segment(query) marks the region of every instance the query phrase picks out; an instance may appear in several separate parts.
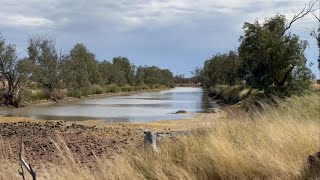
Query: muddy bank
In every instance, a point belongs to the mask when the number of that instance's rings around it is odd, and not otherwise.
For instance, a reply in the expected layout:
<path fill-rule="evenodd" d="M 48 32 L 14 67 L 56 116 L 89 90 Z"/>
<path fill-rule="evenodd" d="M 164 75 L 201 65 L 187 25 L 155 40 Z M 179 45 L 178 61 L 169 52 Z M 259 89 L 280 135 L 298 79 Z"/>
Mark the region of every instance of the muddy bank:
<path fill-rule="evenodd" d="M 25 102 L 21 103 L 20 107 L 35 106 L 47 106 L 58 103 L 65 103 L 74 102 L 82 100 L 91 99 L 95 99 L 108 97 L 121 96 L 129 96 L 138 93 L 155 92 L 159 92 L 165 90 L 172 89 L 169 87 L 167 88 L 150 89 L 146 90 L 140 90 L 128 92 L 107 93 L 101 94 L 95 94 L 87 96 L 83 96 L 79 98 L 77 97 L 65 97 L 64 99 L 58 100 L 54 100 L 46 99 L 35 101 L 29 102 Z M 7 106 L 3 106 L 1 107 L 5 107 Z"/>
<path fill-rule="evenodd" d="M 20 137 L 23 136 L 23 140 L 25 147 L 25 156 L 28 161 L 34 164 L 39 164 L 39 162 L 44 162 L 56 164 L 60 163 L 65 155 L 66 149 L 70 151 L 74 159 L 79 163 L 88 163 L 94 161 L 96 156 L 98 157 L 102 155 L 105 156 L 110 157 L 115 153 L 121 153 L 121 151 L 127 149 L 130 144 L 139 144 L 142 138 L 141 130 L 137 127 L 126 128 L 120 125 L 115 125 L 111 127 L 105 127 L 87 126 L 79 124 L 62 122 L 11 122 L 7 123 L 0 123 L 0 130 L 1 142 L 0 151 L 1 159 L 6 159 L 10 161 L 16 161 L 18 157 L 20 145 Z"/>
<path fill-rule="evenodd" d="M 185 135 L 189 135 L 193 129 L 203 125 L 204 121 L 199 121 L 205 117 L 209 116 L 202 114 L 191 119 L 153 122 L 149 123 L 135 123 L 109 124 L 99 121 L 69 122 L 71 121 L 34 121 L 24 118 L 16 118 L 0 117 L 0 160 L 4 160 L 18 163 L 18 158 L 21 141 L 21 136 L 23 136 L 24 147 L 26 160 L 36 167 L 47 163 L 54 164 L 58 164 L 63 163 L 64 158 L 72 158 L 78 163 L 90 166 L 96 162 L 97 158 L 102 157 L 113 158 L 115 154 L 121 154 L 135 147 L 139 148 L 143 148 L 143 130 L 147 128 L 155 132 L 159 145 L 162 141 L 169 140 L 175 140 L 178 136 Z"/>

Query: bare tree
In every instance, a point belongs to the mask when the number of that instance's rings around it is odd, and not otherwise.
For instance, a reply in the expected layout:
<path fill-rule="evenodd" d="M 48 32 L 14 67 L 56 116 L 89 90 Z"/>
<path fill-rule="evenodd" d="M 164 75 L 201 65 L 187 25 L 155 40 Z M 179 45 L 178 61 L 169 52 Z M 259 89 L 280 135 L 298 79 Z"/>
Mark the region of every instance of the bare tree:
<path fill-rule="evenodd" d="M 24 171 L 24 167 L 27 170 L 32 177 L 33 180 L 36 180 L 36 173 L 32 168 L 31 164 L 28 164 L 23 158 L 23 152 L 24 148 L 23 139 L 23 135 L 21 135 L 21 143 L 19 155 L 19 159 L 21 163 L 20 165 L 21 167 L 21 171 L 19 171 L 19 174 L 22 176 L 23 180 L 25 180 Z"/>
<path fill-rule="evenodd" d="M 316 19 L 318 22 L 318 28 L 316 29 L 311 30 L 311 36 L 315 38 L 317 41 L 318 48 L 319 52 L 318 57 L 318 68 L 320 71 L 320 15 L 319 13 L 319 17 L 314 13 L 311 14 L 316 18 Z M 320 6 L 320 0 L 319 2 L 319 8 Z"/>
<path fill-rule="evenodd" d="M 297 14 L 294 12 L 293 11 L 294 15 L 292 19 L 289 23 L 289 24 L 283 31 L 281 35 L 283 36 L 287 30 L 291 28 L 292 24 L 296 21 L 302 18 L 308 14 L 311 13 L 315 12 L 315 11 L 320 9 L 318 8 L 315 9 L 313 8 L 315 4 L 316 4 L 318 0 L 314 0 L 312 1 L 307 4 L 305 4 L 304 8 Z"/>

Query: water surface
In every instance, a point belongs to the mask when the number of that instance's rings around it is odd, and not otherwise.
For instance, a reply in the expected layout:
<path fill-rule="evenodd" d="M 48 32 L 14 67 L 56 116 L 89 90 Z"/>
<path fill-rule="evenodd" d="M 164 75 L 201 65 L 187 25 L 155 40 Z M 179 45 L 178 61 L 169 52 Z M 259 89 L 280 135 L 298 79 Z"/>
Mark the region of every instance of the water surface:
<path fill-rule="evenodd" d="M 190 114 L 173 114 L 179 110 L 185 110 L 190 113 L 202 112 L 216 104 L 209 103 L 207 97 L 202 89 L 203 88 L 191 87 L 179 87 L 174 89 L 158 92 L 139 93 L 127 96 L 104 97 L 104 98 L 82 100 L 66 103 L 60 103 L 44 107 L 34 106 L 16 109 L 1 109 L 0 114 L 6 116 L 16 116 L 27 117 L 35 119 L 54 120 L 80 120 L 97 119 L 104 120 L 108 122 L 142 122 L 159 120 L 178 119 L 190 117 Z"/>

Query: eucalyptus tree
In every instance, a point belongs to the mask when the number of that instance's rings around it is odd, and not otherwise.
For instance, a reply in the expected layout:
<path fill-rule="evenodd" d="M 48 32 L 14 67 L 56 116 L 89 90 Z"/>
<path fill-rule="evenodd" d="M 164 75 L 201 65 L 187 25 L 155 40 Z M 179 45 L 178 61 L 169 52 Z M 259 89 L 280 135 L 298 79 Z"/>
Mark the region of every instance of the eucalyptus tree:
<path fill-rule="evenodd" d="M 230 53 L 220 54 L 216 54 L 206 61 L 205 60 L 204 66 L 202 70 L 197 69 L 197 74 L 198 78 L 202 78 L 201 79 L 202 84 L 206 86 L 225 85 L 231 85 L 231 86 L 236 84 L 238 80 L 238 73 L 239 61 L 239 57 L 237 53 L 233 51 L 228 52 Z"/>
<path fill-rule="evenodd" d="M 29 44 L 28 51 L 29 59 L 33 64 L 32 78 L 33 80 L 44 88 L 48 89 L 50 92 L 50 98 L 53 98 L 53 92 L 54 90 L 59 88 L 61 79 L 60 76 L 61 72 L 60 63 L 60 58 L 57 53 L 55 46 L 55 42 L 53 40 L 41 38 L 37 37 L 38 38 L 32 38 L 29 40 Z"/>
<path fill-rule="evenodd" d="M 297 18 L 295 18 L 287 24 L 286 17 L 282 15 L 278 15 L 265 21 L 265 23 L 261 24 L 257 21 L 250 23 L 246 22 L 243 27 L 244 29 L 244 35 L 240 37 L 240 45 L 238 49 L 241 62 L 239 73 L 246 83 L 254 88 L 263 90 L 268 94 L 289 95 L 295 92 L 301 92 L 309 86 L 312 75 L 311 71 L 307 68 L 306 63 L 305 50 L 308 43 L 305 41 L 300 40 L 299 36 L 291 33 L 286 33 Z"/>
<path fill-rule="evenodd" d="M 119 74 L 119 77 L 124 79 L 119 79 L 119 82 L 121 82 L 121 84 L 134 84 L 134 73 L 135 66 L 132 64 L 131 63 L 128 58 L 119 56 L 121 57 L 114 57 L 112 61 L 114 69 L 118 72 L 115 73 Z"/>
<path fill-rule="evenodd" d="M 30 67 L 31 64 L 28 59 L 19 59 L 17 54 L 16 47 L 14 44 L 6 44 L 6 43 L 5 39 L 1 36 L 0 37 L 0 76 L 1 80 L 3 83 L 5 91 L 7 91 L 3 95 L 5 99 L 5 105 L 11 105 L 18 106 L 16 101 L 18 98 L 19 93 L 20 89 L 24 87 L 29 81 L 28 81 L 31 75 Z"/>
<path fill-rule="evenodd" d="M 82 89 L 89 89 L 91 84 L 97 84 L 101 83 L 100 71 L 99 70 L 98 63 L 95 58 L 94 54 L 90 52 L 84 44 L 76 44 L 70 51 L 70 53 L 66 59 L 64 61 L 64 68 L 69 72 L 65 80 L 68 85 L 68 87 L 75 90 Z"/>

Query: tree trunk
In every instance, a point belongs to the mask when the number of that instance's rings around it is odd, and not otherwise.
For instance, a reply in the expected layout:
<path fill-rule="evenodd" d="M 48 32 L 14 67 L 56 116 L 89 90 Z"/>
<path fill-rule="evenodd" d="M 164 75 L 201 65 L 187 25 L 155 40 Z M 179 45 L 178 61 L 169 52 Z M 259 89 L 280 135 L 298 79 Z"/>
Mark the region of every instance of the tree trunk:
<path fill-rule="evenodd" d="M 19 107 L 18 103 L 15 100 L 15 89 L 14 82 L 9 78 L 7 78 L 9 88 L 8 89 L 7 93 L 4 98 L 5 98 L 5 100 L 4 104 L 7 106 L 12 106 L 17 108 Z"/>

